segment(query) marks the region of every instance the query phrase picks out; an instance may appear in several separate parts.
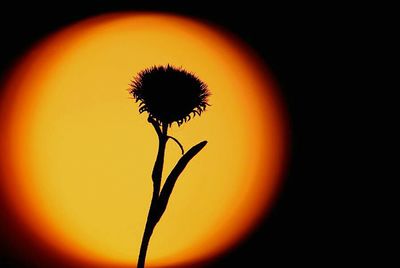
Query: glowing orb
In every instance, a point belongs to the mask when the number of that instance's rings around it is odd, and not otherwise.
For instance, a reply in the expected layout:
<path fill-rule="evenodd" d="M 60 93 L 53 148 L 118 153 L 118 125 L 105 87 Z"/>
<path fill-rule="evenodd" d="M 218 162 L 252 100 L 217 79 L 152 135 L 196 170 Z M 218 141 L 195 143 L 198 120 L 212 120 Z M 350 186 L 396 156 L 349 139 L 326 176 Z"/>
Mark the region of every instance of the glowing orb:
<path fill-rule="evenodd" d="M 169 133 L 181 141 L 187 149 L 203 140 L 208 140 L 207 146 L 191 162 L 178 180 L 167 209 L 150 241 L 147 263 L 151 265 L 167 265 L 189 263 L 208 259 L 225 251 L 242 239 L 255 227 L 270 205 L 277 190 L 283 165 L 286 140 L 285 117 L 275 86 L 268 72 L 247 47 L 223 31 L 205 23 L 182 17 L 152 13 L 123 13 L 102 16 L 80 22 L 57 32 L 38 44 L 22 58 L 9 77 L 2 100 L 1 145 L 3 152 L 2 164 L 6 170 L 2 184 L 10 203 L 29 230 L 63 254 L 94 264 L 135 264 L 137 257 L 152 192 L 151 172 L 157 151 L 157 137 L 145 115 L 139 115 L 138 106 L 130 97 L 127 90 L 131 79 L 141 70 L 150 66 L 170 64 L 180 66 L 194 73 L 207 84 L 212 94 L 208 111 L 180 127 L 173 126 Z M 165 174 L 173 167 L 180 156 L 180 149 L 172 142 L 167 146 Z"/>

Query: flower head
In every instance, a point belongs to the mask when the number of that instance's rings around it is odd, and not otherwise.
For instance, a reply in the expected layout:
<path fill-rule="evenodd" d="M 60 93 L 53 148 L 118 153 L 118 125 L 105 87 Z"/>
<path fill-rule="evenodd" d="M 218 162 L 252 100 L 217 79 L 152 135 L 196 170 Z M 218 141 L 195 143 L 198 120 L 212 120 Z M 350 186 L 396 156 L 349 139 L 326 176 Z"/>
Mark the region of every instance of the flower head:
<path fill-rule="evenodd" d="M 139 108 L 139 112 L 148 112 L 150 116 L 160 124 L 170 125 L 175 121 L 179 126 L 184 122 L 186 122 L 191 119 L 191 115 L 200 115 L 205 109 L 208 104 L 207 101 L 210 94 L 208 90 L 207 85 L 193 74 L 182 69 L 168 65 L 166 66 L 154 66 L 138 73 L 131 85 L 130 92 L 133 96 L 136 102 L 140 102 Z"/>

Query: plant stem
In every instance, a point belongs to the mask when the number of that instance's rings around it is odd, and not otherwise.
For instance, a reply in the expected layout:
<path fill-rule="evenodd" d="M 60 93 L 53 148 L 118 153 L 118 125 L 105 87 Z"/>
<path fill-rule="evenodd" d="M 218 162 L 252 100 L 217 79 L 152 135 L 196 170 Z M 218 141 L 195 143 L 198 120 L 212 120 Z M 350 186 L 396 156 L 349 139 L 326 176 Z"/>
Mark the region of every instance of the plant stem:
<path fill-rule="evenodd" d="M 160 191 L 162 173 L 163 169 L 165 151 L 167 140 L 167 128 L 163 126 L 162 132 L 157 132 L 159 139 L 159 145 L 157 157 L 155 163 L 152 174 L 153 186 L 153 193 L 151 203 L 143 236 L 138 260 L 137 268 L 144 268 L 147 250 L 149 242 L 155 226 L 157 222 L 156 218 L 157 212 L 157 204 Z"/>
<path fill-rule="evenodd" d="M 181 148 L 183 154 L 183 146 L 174 138 L 167 135 L 168 126 L 163 124 L 161 130 L 157 123 L 149 117 L 148 121 L 152 124 L 155 129 L 159 139 L 159 144 L 157 156 L 152 174 L 153 186 L 153 193 L 150 207 L 147 218 L 145 229 L 142 240 L 140 250 L 137 266 L 137 268 L 145 268 L 145 263 L 146 255 L 150 239 L 156 225 L 165 211 L 171 194 L 177 179 L 191 159 L 200 152 L 207 143 L 207 141 L 204 141 L 192 147 L 187 153 L 182 156 L 167 178 L 165 183 L 161 191 L 161 182 L 166 145 L 169 138 L 171 138 L 176 141 Z"/>

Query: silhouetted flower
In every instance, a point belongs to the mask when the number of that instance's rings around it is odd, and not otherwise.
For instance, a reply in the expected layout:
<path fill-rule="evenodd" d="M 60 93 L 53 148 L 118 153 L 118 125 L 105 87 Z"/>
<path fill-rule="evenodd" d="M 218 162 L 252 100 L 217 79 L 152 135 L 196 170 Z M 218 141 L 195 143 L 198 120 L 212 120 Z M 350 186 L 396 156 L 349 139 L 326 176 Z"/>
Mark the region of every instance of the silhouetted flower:
<path fill-rule="evenodd" d="M 171 193 L 178 178 L 192 158 L 196 156 L 204 147 L 208 141 L 203 141 L 192 147 L 185 153 L 182 144 L 175 138 L 168 135 L 168 128 L 175 121 L 179 126 L 183 123 L 191 119 L 191 115 L 200 115 L 206 109 L 208 98 L 210 94 L 208 90 L 207 85 L 198 78 L 192 73 L 186 71 L 181 68 L 177 68 L 170 65 L 164 66 L 154 66 L 139 72 L 132 82 L 131 87 L 129 92 L 139 104 L 139 112 L 142 113 L 146 111 L 149 115 L 148 122 L 152 124 L 158 136 L 159 145 L 157 156 L 151 176 L 153 183 L 153 193 L 138 258 L 137 268 L 144 268 L 148 245 L 153 231 L 166 209 Z M 161 186 L 163 170 L 164 156 L 167 143 L 170 138 L 178 144 L 182 152 L 182 156 L 165 180 Z"/>
<path fill-rule="evenodd" d="M 139 112 L 148 112 L 150 116 L 160 124 L 166 124 L 170 126 L 173 122 L 177 122 L 179 126 L 183 123 L 191 119 L 191 115 L 199 115 L 206 109 L 208 97 L 210 95 L 206 84 L 193 74 L 182 69 L 169 65 L 165 66 L 154 66 L 139 72 L 137 76 L 132 82 L 130 92 L 133 96 L 136 102 L 140 101 Z"/>

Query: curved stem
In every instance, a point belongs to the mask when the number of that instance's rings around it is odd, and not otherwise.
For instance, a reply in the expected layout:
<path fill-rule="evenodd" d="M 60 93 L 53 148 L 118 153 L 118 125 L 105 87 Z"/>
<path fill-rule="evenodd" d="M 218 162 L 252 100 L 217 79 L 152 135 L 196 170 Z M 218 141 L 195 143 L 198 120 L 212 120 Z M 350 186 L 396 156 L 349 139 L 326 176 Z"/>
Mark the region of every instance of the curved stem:
<path fill-rule="evenodd" d="M 155 129 L 159 139 L 159 144 L 157 156 L 152 172 L 153 188 L 153 193 L 150 207 L 142 240 L 138 259 L 137 268 L 144 268 L 147 251 L 150 239 L 156 225 L 165 211 L 168 201 L 174 187 L 175 183 L 182 172 L 191 159 L 200 152 L 207 143 L 207 141 L 204 141 L 194 146 L 185 154 L 182 146 L 177 139 L 167 135 L 168 125 L 166 124 L 159 125 L 155 120 L 149 117 L 148 121 L 152 124 Z M 181 148 L 183 155 L 180 159 L 167 178 L 165 183 L 161 191 L 161 181 L 163 169 L 166 144 L 169 138 L 173 139 Z"/>
<path fill-rule="evenodd" d="M 162 136 L 162 132 L 159 125 L 158 124 L 153 118 L 149 116 L 148 118 L 148 122 L 150 122 L 153 126 L 159 138 Z"/>
<path fill-rule="evenodd" d="M 166 145 L 168 139 L 166 133 L 167 133 L 167 129 L 163 127 L 164 133 L 156 130 L 160 130 L 157 124 L 155 124 L 149 120 L 154 126 L 159 137 L 159 145 L 157 157 L 154 165 L 152 174 L 153 186 L 153 193 L 150 207 L 147 218 L 145 229 L 142 240 L 138 260 L 137 268 L 144 268 L 147 250 L 149 242 L 155 226 L 157 222 L 156 218 L 157 212 L 157 206 L 161 185 L 161 180 L 163 168 L 165 151 Z"/>
<path fill-rule="evenodd" d="M 184 152 L 184 149 L 181 143 L 175 138 L 171 136 L 167 136 L 167 138 L 169 138 L 173 140 L 177 143 L 181 150 L 183 156 Z"/>

